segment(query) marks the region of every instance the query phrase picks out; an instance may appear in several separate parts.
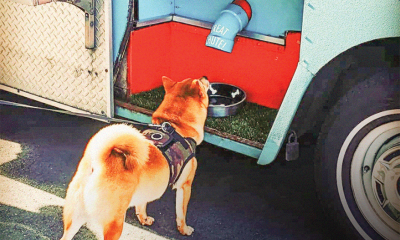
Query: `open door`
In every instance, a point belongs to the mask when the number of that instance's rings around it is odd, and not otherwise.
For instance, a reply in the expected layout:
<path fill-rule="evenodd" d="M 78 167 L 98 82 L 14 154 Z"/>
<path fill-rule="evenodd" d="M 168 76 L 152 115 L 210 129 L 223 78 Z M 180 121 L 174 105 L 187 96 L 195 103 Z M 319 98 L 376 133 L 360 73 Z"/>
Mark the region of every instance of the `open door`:
<path fill-rule="evenodd" d="M 112 48 L 111 41 L 111 0 L 89 0 L 62 2 L 53 2 L 42 4 L 47 1 L 17 0 L 0 0 L 0 89 L 8 91 L 46 103 L 69 111 L 91 113 L 109 117 L 113 116 Z"/>

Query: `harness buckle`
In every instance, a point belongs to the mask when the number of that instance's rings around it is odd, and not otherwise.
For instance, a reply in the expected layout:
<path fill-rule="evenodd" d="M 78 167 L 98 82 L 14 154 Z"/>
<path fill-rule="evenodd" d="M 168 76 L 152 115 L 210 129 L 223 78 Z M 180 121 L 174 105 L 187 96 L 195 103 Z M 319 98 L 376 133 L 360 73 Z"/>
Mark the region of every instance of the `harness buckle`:
<path fill-rule="evenodd" d="M 169 122 L 164 122 L 161 124 L 161 128 L 164 132 L 172 134 L 175 130 Z"/>

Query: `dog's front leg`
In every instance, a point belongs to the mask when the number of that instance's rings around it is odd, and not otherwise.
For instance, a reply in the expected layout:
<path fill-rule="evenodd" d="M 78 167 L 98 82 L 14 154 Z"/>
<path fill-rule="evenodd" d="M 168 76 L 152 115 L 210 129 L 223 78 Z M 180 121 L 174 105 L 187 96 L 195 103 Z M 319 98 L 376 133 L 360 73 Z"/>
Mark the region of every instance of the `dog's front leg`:
<path fill-rule="evenodd" d="M 148 216 L 146 211 L 147 203 L 146 203 L 139 205 L 135 206 L 136 215 L 137 215 L 139 222 L 143 225 L 152 225 L 154 222 L 154 218 Z"/>
<path fill-rule="evenodd" d="M 186 224 L 186 216 L 188 204 L 191 194 L 191 188 L 197 166 L 197 161 L 195 157 L 188 162 L 179 179 L 175 185 L 176 191 L 176 211 L 177 219 L 176 217 L 177 227 L 179 231 L 182 235 L 190 235 L 193 233 L 194 229 Z"/>

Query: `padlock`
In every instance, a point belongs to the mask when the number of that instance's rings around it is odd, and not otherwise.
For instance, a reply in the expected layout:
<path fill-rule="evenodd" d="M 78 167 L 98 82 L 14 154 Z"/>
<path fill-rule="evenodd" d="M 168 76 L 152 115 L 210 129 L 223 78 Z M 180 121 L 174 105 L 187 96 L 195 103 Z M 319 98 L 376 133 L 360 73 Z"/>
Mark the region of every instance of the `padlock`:
<path fill-rule="evenodd" d="M 297 136 L 295 132 L 293 131 L 291 131 L 290 135 L 289 133 L 288 141 L 286 145 L 286 160 L 288 161 L 292 161 L 298 159 L 299 155 L 299 144 L 297 141 Z"/>

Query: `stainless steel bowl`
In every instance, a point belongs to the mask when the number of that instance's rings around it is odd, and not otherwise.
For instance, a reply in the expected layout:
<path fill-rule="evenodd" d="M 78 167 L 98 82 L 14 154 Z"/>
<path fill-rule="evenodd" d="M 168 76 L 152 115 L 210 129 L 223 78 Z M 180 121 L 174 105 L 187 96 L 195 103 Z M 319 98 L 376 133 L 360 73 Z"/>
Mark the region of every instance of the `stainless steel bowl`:
<path fill-rule="evenodd" d="M 235 86 L 227 84 L 221 83 L 210 83 L 210 86 L 208 90 L 209 102 L 208 112 L 208 116 L 215 117 L 224 117 L 234 115 L 236 114 L 238 110 L 243 104 L 246 98 L 246 93 L 241 89 Z"/>

